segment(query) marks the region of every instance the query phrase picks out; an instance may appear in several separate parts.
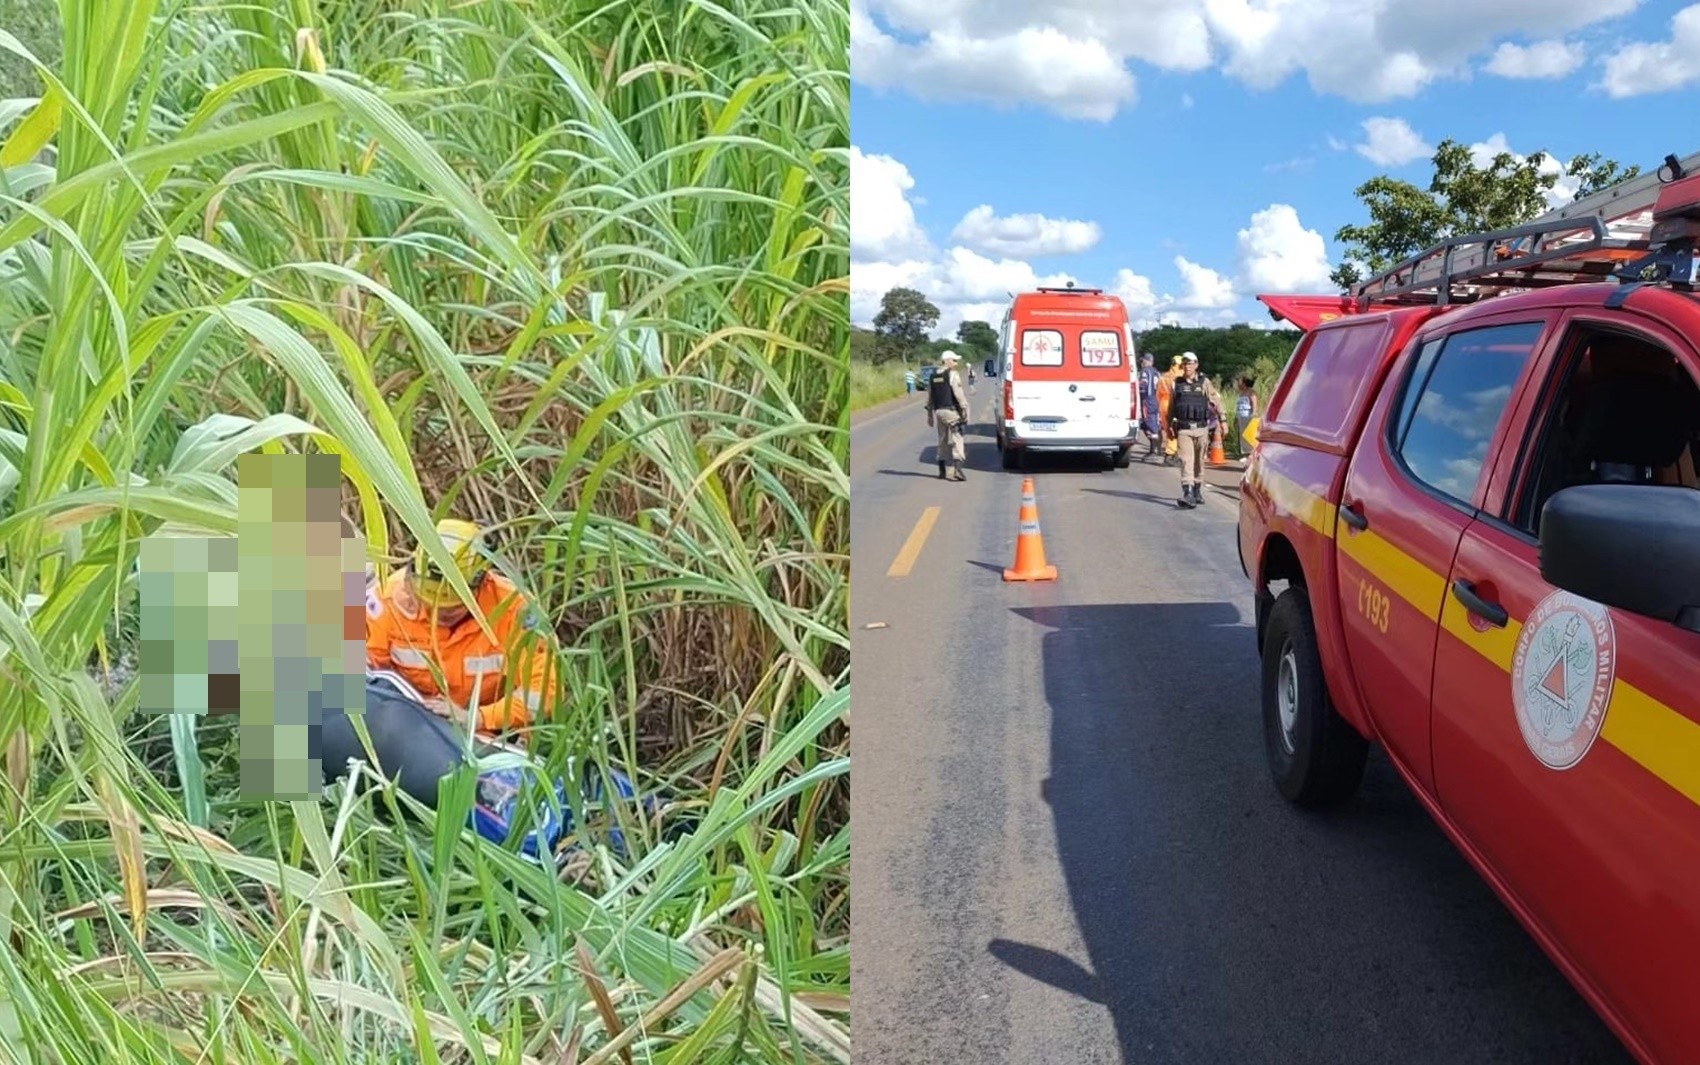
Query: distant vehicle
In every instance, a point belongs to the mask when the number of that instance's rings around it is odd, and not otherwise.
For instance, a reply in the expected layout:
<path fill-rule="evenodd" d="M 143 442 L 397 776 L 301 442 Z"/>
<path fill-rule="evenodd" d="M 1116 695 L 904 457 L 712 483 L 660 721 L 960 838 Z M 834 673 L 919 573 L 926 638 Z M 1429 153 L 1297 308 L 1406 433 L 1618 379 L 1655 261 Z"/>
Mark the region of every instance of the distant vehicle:
<path fill-rule="evenodd" d="M 1266 757 L 1280 793 L 1302 805 L 1340 801 L 1357 791 L 1374 741 L 1461 851 L 1640 1061 L 1653 1065 L 1700 1063 L 1700 403 L 1700 171 L 1699 154 L 1660 173 L 1620 184 L 1520 228 L 1454 238 L 1339 297 L 1259 296 L 1273 311 L 1307 331 L 1274 390 L 1240 489 L 1239 554 L 1254 589 Z"/>
<path fill-rule="evenodd" d="M 1028 452 L 1098 453 L 1116 468 L 1127 468 L 1139 421 L 1139 398 L 1134 383 L 1134 344 L 1125 307 L 1120 299 L 1099 289 L 1043 288 L 1016 295 L 1002 322 L 998 359 L 987 373 L 1003 380 L 1003 410 L 995 431 L 1005 470 L 1021 468 Z"/>

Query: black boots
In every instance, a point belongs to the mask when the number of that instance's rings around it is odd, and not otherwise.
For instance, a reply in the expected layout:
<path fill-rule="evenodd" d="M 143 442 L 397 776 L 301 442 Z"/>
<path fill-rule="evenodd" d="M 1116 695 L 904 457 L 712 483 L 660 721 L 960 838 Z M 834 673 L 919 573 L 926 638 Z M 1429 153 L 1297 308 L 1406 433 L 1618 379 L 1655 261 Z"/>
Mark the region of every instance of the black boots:
<path fill-rule="evenodd" d="M 941 479 L 946 479 L 947 475 L 947 465 L 944 461 L 937 462 L 938 470 L 938 477 Z"/>
<path fill-rule="evenodd" d="M 1202 487 L 1201 482 L 1189 485 L 1183 485 L 1181 496 L 1176 505 L 1183 509 L 1191 509 L 1197 506 L 1202 506 L 1204 502 L 1202 495 Z"/>

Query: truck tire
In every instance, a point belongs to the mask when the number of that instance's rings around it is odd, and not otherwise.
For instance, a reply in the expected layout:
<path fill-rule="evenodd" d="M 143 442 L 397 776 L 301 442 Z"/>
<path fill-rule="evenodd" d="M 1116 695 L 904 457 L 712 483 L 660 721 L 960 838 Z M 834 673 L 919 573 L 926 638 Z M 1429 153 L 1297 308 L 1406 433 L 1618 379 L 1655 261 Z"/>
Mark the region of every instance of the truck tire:
<path fill-rule="evenodd" d="M 1341 803 L 1354 795 L 1363 781 L 1369 744 L 1355 728 L 1339 716 L 1330 699 L 1321 666 L 1315 627 L 1306 589 L 1296 585 L 1287 589 L 1275 602 L 1269 616 L 1262 657 L 1262 711 L 1267 759 L 1277 787 L 1285 798 L 1300 806 L 1319 807 Z"/>
<path fill-rule="evenodd" d="M 1111 455 L 1111 465 L 1116 469 L 1127 469 L 1130 465 L 1130 458 L 1131 448 L 1124 447 L 1119 449 Z"/>
<path fill-rule="evenodd" d="M 1005 445 L 1001 452 L 1002 468 L 1007 471 L 1020 470 L 1022 463 L 1022 450 Z"/>

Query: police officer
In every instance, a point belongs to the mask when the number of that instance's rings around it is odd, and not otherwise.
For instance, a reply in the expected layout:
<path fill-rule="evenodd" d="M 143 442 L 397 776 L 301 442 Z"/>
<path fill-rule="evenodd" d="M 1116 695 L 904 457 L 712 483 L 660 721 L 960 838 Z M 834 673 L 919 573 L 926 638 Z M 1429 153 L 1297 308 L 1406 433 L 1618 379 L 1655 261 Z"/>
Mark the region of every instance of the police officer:
<path fill-rule="evenodd" d="M 1177 441 L 1181 467 L 1182 492 L 1177 504 L 1185 510 L 1203 504 L 1201 476 L 1210 439 L 1210 426 L 1213 410 L 1220 411 L 1220 399 L 1213 385 L 1199 374 L 1197 355 L 1189 351 L 1181 355 L 1182 374 L 1174 380 L 1168 411 L 1168 436 Z"/>
<path fill-rule="evenodd" d="M 965 481 L 963 467 L 965 456 L 962 429 L 966 422 L 969 406 L 956 365 L 961 359 L 954 351 L 946 351 L 941 357 L 941 365 L 930 379 L 926 411 L 929 425 L 936 427 L 938 436 L 937 462 L 940 479 L 946 479 L 947 464 L 954 465 L 954 481 Z"/>

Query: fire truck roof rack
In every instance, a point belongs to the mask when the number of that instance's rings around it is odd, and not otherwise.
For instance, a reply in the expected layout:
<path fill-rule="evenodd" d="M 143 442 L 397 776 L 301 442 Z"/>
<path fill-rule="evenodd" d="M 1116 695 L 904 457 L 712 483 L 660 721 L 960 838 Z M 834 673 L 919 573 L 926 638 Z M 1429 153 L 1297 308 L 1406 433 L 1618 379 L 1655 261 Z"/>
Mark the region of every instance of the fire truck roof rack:
<path fill-rule="evenodd" d="M 1680 161 L 1671 155 L 1657 171 L 1623 182 L 1555 210 L 1527 224 L 1497 231 L 1454 236 L 1355 286 L 1350 295 L 1361 311 L 1375 305 L 1470 303 L 1509 290 L 1611 280 L 1671 280 L 1689 284 L 1696 275 L 1691 226 L 1677 226 L 1655 218 L 1656 211 L 1677 211 L 1669 186 L 1676 183 L 1700 185 L 1700 152 Z"/>
<path fill-rule="evenodd" d="M 1103 290 L 1099 288 L 1078 288 L 1072 282 L 1066 287 L 1053 287 L 1039 286 L 1036 291 L 1042 293 L 1055 293 L 1089 295 L 1103 295 Z"/>

